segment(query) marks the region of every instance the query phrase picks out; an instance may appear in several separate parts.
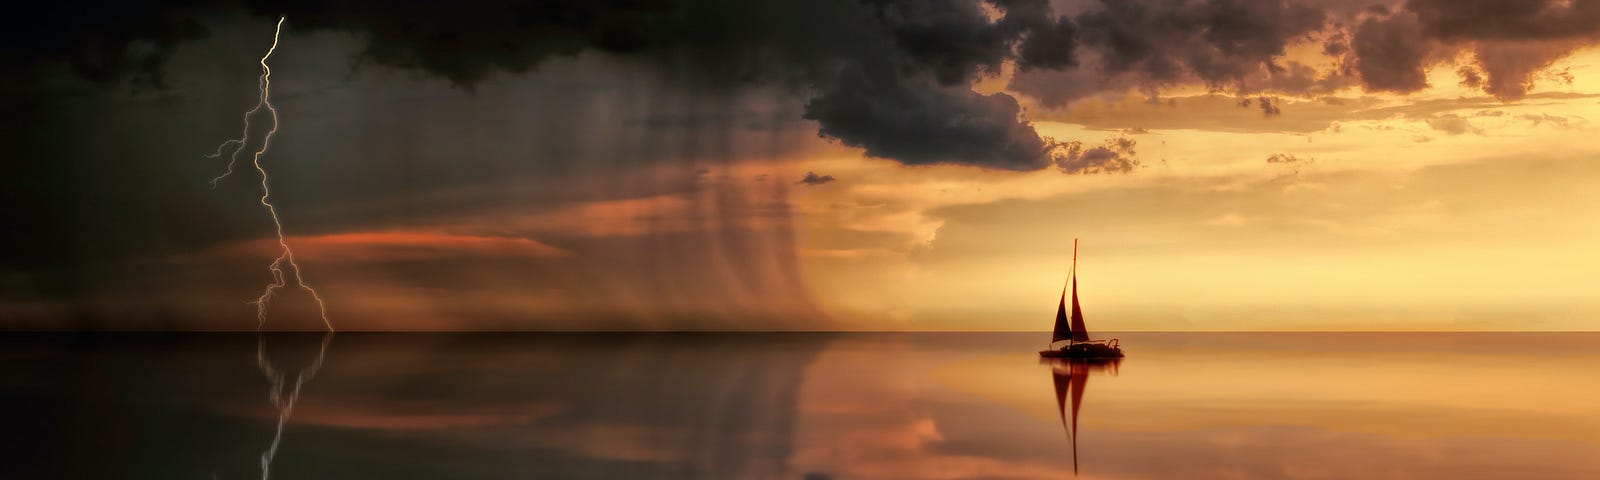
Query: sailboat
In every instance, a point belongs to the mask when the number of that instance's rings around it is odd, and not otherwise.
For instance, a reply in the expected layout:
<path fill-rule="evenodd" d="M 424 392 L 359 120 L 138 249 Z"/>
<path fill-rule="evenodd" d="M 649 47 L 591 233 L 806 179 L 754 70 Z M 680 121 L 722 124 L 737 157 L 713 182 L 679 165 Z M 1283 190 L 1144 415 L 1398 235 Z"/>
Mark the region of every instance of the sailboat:
<path fill-rule="evenodd" d="M 1069 317 L 1067 313 L 1066 300 L 1067 294 L 1065 285 L 1057 310 L 1050 347 L 1039 352 L 1040 357 L 1059 358 L 1120 358 L 1124 356 L 1120 348 L 1119 339 L 1099 340 L 1090 340 L 1085 324 L 1078 298 L 1076 269 L 1078 240 L 1074 238 L 1074 248 L 1073 265 L 1069 274 L 1071 293 L 1071 312 Z M 1069 343 L 1058 348 L 1054 347 L 1055 343 L 1065 340 Z"/>

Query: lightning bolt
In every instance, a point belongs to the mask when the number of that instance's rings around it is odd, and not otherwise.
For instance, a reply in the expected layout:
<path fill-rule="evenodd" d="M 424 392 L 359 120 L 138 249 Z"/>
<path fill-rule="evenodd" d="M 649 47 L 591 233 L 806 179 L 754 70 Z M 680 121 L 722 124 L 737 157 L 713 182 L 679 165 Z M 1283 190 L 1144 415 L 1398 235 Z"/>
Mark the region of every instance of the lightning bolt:
<path fill-rule="evenodd" d="M 258 335 L 258 344 L 257 365 L 270 384 L 269 393 L 269 401 L 279 412 L 274 436 L 267 449 L 260 455 L 261 480 L 269 480 L 271 467 L 281 442 L 285 426 L 290 417 L 299 398 L 303 385 L 314 377 L 323 365 L 327 350 L 333 336 L 332 330 L 324 334 L 319 350 L 312 364 L 294 374 L 292 387 L 289 386 L 288 375 L 274 366 L 267 354 L 265 336 Z"/>
<path fill-rule="evenodd" d="M 270 83 L 271 69 L 267 62 L 278 46 L 281 29 L 285 17 L 280 16 L 277 22 L 271 47 L 259 60 L 262 71 L 258 81 L 259 96 L 258 103 L 243 115 L 244 128 L 240 138 L 225 140 L 208 158 L 220 158 L 224 151 L 231 150 L 230 159 L 224 172 L 213 178 L 210 182 L 213 188 L 222 180 L 233 174 L 235 165 L 250 140 L 251 118 L 265 107 L 272 119 L 271 128 L 261 139 L 260 147 L 252 152 L 251 163 L 260 175 L 261 195 L 259 202 L 269 214 L 274 224 L 277 241 L 281 249 L 280 255 L 268 266 L 274 281 L 267 285 L 261 295 L 251 303 L 257 307 L 258 321 L 258 330 L 265 326 L 268 304 L 278 289 L 288 285 L 285 267 L 292 272 L 295 285 L 308 293 L 315 301 L 325 327 L 331 332 L 334 328 L 328 318 L 324 302 L 316 290 L 304 280 L 302 272 L 284 235 L 283 224 L 270 198 L 271 193 L 268 173 L 261 163 L 261 158 L 267 151 L 278 126 L 278 114 L 270 99 Z"/>

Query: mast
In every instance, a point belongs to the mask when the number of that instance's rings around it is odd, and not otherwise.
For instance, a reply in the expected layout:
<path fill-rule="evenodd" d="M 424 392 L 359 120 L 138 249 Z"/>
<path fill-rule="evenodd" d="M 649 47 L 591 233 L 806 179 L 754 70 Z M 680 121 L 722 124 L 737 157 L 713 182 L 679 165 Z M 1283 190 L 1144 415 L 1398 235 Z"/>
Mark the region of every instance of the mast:
<path fill-rule="evenodd" d="M 1089 340 L 1077 293 L 1077 278 L 1076 273 L 1077 251 L 1078 240 L 1074 238 L 1074 255 L 1071 278 L 1072 301 L 1071 306 L 1070 326 L 1069 327 L 1071 342 L 1083 342 Z"/>
<path fill-rule="evenodd" d="M 1066 305 L 1067 285 L 1064 285 L 1062 293 L 1058 302 L 1058 306 L 1053 327 L 1053 331 L 1050 343 L 1053 344 L 1059 341 L 1073 339 L 1075 335 L 1071 327 L 1071 323 L 1067 314 Z M 1076 257 L 1076 240 L 1075 238 L 1074 251 L 1074 261 L 1072 269 L 1069 273 L 1069 283 L 1075 269 Z M 1074 292 L 1074 306 L 1076 306 L 1076 297 Z"/>

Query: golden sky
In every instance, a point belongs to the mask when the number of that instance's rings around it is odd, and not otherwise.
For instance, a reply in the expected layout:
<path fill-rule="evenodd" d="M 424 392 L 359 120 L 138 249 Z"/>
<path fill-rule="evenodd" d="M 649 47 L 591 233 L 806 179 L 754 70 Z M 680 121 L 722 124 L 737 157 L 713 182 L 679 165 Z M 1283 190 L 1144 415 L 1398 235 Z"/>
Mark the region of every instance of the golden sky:
<path fill-rule="evenodd" d="M 860 318 L 866 329 L 1044 330 L 1071 262 L 1073 238 L 1082 241 L 1080 291 L 1093 330 L 1593 330 L 1600 312 L 1592 278 L 1600 269 L 1599 171 L 1592 119 L 1600 110 L 1600 50 L 1585 49 L 1547 68 L 1572 74 L 1572 84 L 1544 81 L 1522 101 L 1505 102 L 1459 85 L 1454 64 L 1444 62 L 1428 70 L 1430 89 L 1407 95 L 1369 94 L 1352 87 L 1318 98 L 1282 98 L 1278 117 L 1238 106 L 1235 96 L 1198 92 L 1155 106 L 1140 96 L 1086 100 L 1061 110 L 1029 106 L 1041 134 L 1064 139 L 1122 135 L 1136 140 L 1142 167 L 1126 175 L 1061 176 L 1057 171 L 996 172 L 961 166 L 904 166 L 886 161 L 861 161 L 852 149 L 830 149 L 801 164 L 841 179 L 797 194 L 810 244 L 804 252 L 810 283 L 833 313 Z"/>

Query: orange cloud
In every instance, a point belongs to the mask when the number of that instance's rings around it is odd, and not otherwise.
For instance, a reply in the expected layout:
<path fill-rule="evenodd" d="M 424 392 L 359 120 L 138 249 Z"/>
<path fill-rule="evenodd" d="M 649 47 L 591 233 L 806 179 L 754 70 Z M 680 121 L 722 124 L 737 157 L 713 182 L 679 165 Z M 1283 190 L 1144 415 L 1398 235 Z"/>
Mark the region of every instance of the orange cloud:
<path fill-rule="evenodd" d="M 352 232 L 312 236 L 292 236 L 287 239 L 297 258 L 316 261 L 361 261 L 416 260 L 470 256 L 525 258 L 556 258 L 570 256 L 572 252 L 528 238 L 466 235 L 424 231 L 377 231 L 373 232 Z M 210 249 L 197 256 L 266 256 L 278 252 L 274 240 L 264 238 Z"/>

